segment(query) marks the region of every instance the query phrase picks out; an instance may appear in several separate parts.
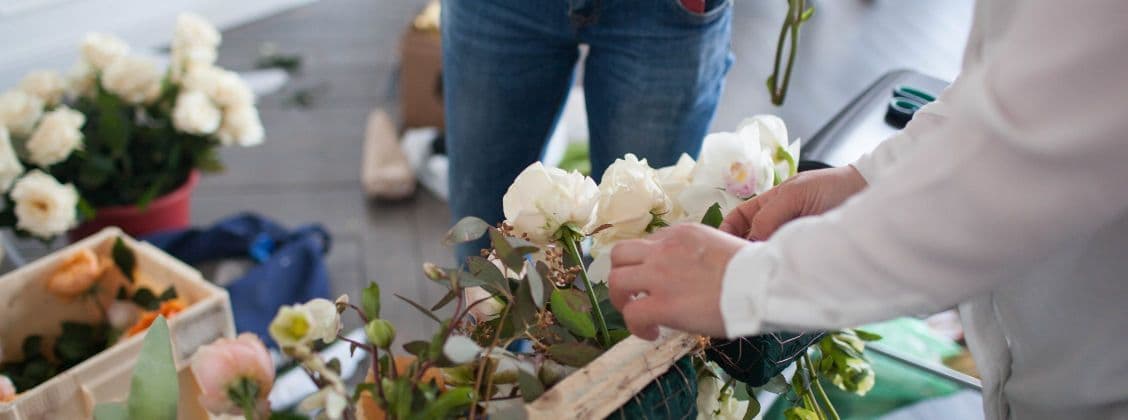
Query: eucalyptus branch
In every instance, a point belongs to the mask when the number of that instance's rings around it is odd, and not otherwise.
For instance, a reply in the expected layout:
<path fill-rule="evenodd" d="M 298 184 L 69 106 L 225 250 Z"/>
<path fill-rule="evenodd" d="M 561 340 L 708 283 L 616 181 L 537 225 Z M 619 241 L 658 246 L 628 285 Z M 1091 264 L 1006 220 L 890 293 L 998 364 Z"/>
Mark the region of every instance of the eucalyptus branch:
<path fill-rule="evenodd" d="M 506 305 L 503 309 L 500 318 L 502 320 L 494 334 L 491 344 L 485 350 L 485 361 L 479 365 L 475 383 L 475 388 L 480 390 L 484 373 L 489 364 L 490 355 L 500 339 L 501 331 L 502 330 L 501 326 L 504 322 L 505 317 L 508 315 L 509 309 L 512 305 Z M 475 417 L 477 406 L 477 397 L 474 402 L 471 406 L 469 418 L 474 419 Z M 489 384 L 485 390 L 488 392 L 488 387 L 493 384 Z M 481 401 L 489 401 L 488 395 L 486 399 Z M 477 392 L 475 396 L 475 397 L 479 396 Z M 490 379 L 492 380 L 492 375 Z"/>
<path fill-rule="evenodd" d="M 607 348 L 611 343 L 610 337 L 604 316 L 601 309 L 592 283 L 589 278 L 587 271 L 583 264 L 582 255 L 579 250 L 578 244 L 580 239 L 574 233 L 566 232 L 563 236 L 562 240 L 566 246 L 565 249 L 576 262 L 580 270 L 580 275 L 584 285 L 591 304 L 600 335 L 599 340 L 602 347 Z"/>

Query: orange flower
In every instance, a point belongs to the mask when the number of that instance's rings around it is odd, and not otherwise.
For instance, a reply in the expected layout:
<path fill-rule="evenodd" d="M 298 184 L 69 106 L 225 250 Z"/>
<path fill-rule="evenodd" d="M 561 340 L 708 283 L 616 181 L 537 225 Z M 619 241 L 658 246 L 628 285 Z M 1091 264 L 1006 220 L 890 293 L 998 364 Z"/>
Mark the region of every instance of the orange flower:
<path fill-rule="evenodd" d="M 88 249 L 81 249 L 68 257 L 58 269 L 47 279 L 47 288 L 49 292 L 63 298 L 73 298 L 89 291 L 105 268 L 99 261 L 94 252 Z"/>
<path fill-rule="evenodd" d="M 142 313 L 138 320 L 126 333 L 127 337 L 146 331 L 156 319 L 158 315 L 162 315 L 167 319 L 171 319 L 171 317 L 185 309 L 187 305 L 180 298 L 176 298 L 161 303 L 157 311 L 146 311 Z"/>

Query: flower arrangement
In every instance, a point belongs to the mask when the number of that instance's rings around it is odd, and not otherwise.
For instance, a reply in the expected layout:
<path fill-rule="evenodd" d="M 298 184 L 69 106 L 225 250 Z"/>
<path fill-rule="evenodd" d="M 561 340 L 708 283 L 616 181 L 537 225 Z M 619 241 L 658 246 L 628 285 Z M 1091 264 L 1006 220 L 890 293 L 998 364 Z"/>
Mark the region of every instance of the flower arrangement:
<path fill-rule="evenodd" d="M 449 291 L 433 306 L 398 297 L 436 322 L 438 327 L 430 339 L 397 344 L 395 327 L 383 318 L 380 287 L 372 282 L 355 304 L 345 295 L 332 302 L 321 298 L 280 309 L 268 329 L 284 354 L 296 359 L 319 389 L 298 407 L 329 419 L 365 417 L 399 419 L 466 418 L 523 413 L 522 401 L 532 401 L 630 335 L 621 315 L 610 305 L 606 283 L 608 248 L 619 240 L 642 237 L 673 223 L 700 222 L 717 227 L 725 213 L 744 200 L 769 189 L 797 173 L 798 142 L 789 144 L 784 123 L 774 116 L 757 116 L 743 123 L 736 132 L 711 134 L 705 140 L 699 161 L 684 155 L 674 166 L 656 169 L 631 154 L 609 166 L 601 183 L 574 172 L 532 164 L 517 177 L 502 200 L 506 221 L 494 227 L 477 218 L 462 219 L 446 234 L 447 245 L 488 237 L 492 245 L 457 269 L 424 264 L 424 276 L 447 287 Z M 224 339 L 201 349 L 192 363 L 205 405 L 215 414 L 240 414 L 249 419 L 269 418 L 265 401 L 272 385 L 261 342 L 246 335 L 234 340 Z M 864 341 L 877 338 L 867 333 L 844 330 L 827 334 L 816 347 L 814 359 L 804 347 L 791 380 L 778 376 L 764 388 L 787 393 L 795 405 L 786 413 L 793 419 L 836 418 L 817 378 L 825 378 L 842 389 L 863 393 L 873 384 L 873 373 L 863 355 Z M 748 418 L 760 409 L 753 392 L 696 352 L 698 418 Z M 339 340 L 369 354 L 371 363 L 367 379 L 350 393 L 341 377 L 339 360 L 323 360 L 314 350 L 318 344 Z M 350 312 L 363 321 L 366 340 L 353 340 L 341 334 L 341 317 Z M 595 260 L 588 264 L 583 249 L 588 242 Z"/>
<path fill-rule="evenodd" d="M 136 256 L 131 248 L 118 237 L 108 255 L 100 255 L 89 249 L 80 249 L 67 256 L 51 275 L 42 280 L 43 287 L 64 305 L 86 305 L 91 309 L 92 319 L 87 322 L 62 321 L 60 336 L 49 338 L 38 334 L 25 337 L 21 348 L 24 357 L 20 360 L 4 360 L 0 365 L 0 402 L 15 398 L 16 392 L 25 392 L 112 346 L 121 340 L 146 331 L 158 317 L 171 318 L 186 307 L 172 286 L 161 290 L 154 290 L 153 281 L 136 268 Z"/>
<path fill-rule="evenodd" d="M 73 228 L 82 220 L 92 218 L 97 208 L 120 205 L 142 206 L 184 184 L 193 170 L 216 171 L 222 168 L 217 153 L 218 146 L 255 146 L 264 140 L 253 92 L 235 73 L 214 66 L 220 39 L 219 31 L 199 16 L 185 13 L 178 18 L 171 45 L 171 64 L 162 72 L 154 61 L 130 54 L 127 43 L 109 34 L 90 33 L 81 42 L 81 58 L 67 77 L 53 71 L 36 71 L 27 75 L 17 87 L 0 95 L 0 193 L 5 204 L 0 212 L 0 225 L 13 227 L 17 234 L 48 240 Z"/>

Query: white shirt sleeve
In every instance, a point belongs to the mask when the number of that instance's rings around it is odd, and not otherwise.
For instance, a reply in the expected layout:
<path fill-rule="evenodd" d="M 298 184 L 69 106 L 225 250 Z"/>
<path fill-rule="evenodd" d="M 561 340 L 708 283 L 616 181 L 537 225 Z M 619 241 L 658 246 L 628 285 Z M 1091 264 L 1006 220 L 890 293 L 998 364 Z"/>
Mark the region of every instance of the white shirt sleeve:
<path fill-rule="evenodd" d="M 984 292 L 1009 279 L 1020 277 L 1029 264 L 1085 238 L 1128 212 L 1128 58 L 1128 3 L 1117 0 L 1089 1 L 1084 5 L 1053 0 L 1023 1 L 980 65 L 968 66 L 943 97 L 943 116 L 912 123 L 909 135 L 858 163 L 870 186 L 831 212 L 790 222 L 766 242 L 748 244 L 729 263 L 723 280 L 721 306 L 727 334 L 732 338 L 785 328 L 820 329 L 848 327 L 901 315 L 940 310 Z"/>

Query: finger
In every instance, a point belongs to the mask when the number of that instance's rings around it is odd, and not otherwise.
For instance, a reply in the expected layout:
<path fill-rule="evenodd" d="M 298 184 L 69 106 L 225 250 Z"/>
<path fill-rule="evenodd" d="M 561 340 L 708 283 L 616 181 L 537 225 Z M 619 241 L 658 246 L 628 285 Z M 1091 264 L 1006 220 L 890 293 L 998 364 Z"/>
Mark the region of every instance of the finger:
<path fill-rule="evenodd" d="M 751 227 L 751 221 L 755 215 L 760 209 L 763 200 L 762 197 L 756 197 L 740 205 L 726 216 L 722 222 L 720 229 L 726 233 L 743 238 L 747 237 L 749 231 Z"/>
<path fill-rule="evenodd" d="M 659 327 L 664 319 L 668 315 L 660 299 L 653 297 L 648 297 L 632 301 L 623 307 L 622 314 L 627 325 L 632 334 L 649 341 L 657 339 L 659 335 Z M 689 316 L 692 314 L 682 314 Z"/>
<path fill-rule="evenodd" d="M 769 197 L 757 213 L 751 220 L 751 225 L 747 239 L 763 241 L 768 239 L 782 225 L 794 219 L 800 215 L 800 206 L 798 200 L 792 195 L 783 195 L 776 193 L 777 197 Z M 781 190 L 777 188 L 768 192 Z"/>
<path fill-rule="evenodd" d="M 649 288 L 651 285 L 647 281 L 642 266 L 628 266 L 619 268 L 613 269 L 608 278 L 609 296 L 614 307 L 621 310 L 625 305 L 631 301 L 631 297 L 643 293 L 651 294 Z"/>
<path fill-rule="evenodd" d="M 624 240 L 615 244 L 611 251 L 611 262 L 612 268 L 623 266 L 627 266 L 640 264 L 645 260 L 646 256 L 653 252 L 653 242 L 641 239 L 634 240 Z"/>

